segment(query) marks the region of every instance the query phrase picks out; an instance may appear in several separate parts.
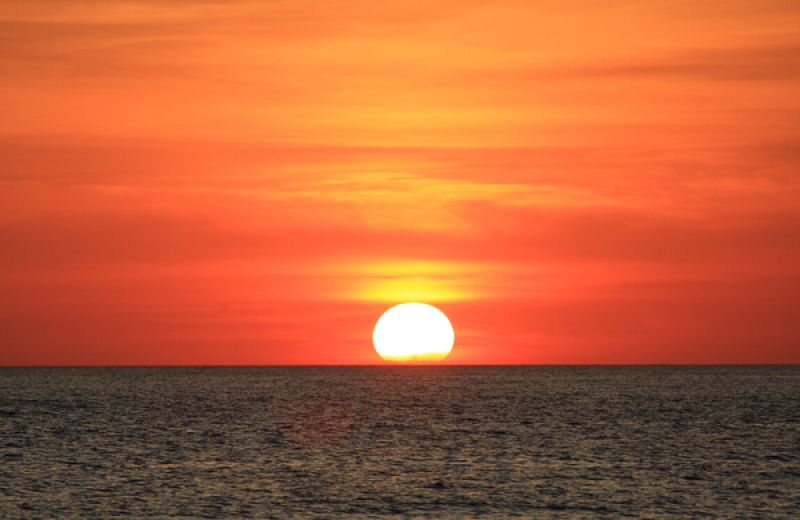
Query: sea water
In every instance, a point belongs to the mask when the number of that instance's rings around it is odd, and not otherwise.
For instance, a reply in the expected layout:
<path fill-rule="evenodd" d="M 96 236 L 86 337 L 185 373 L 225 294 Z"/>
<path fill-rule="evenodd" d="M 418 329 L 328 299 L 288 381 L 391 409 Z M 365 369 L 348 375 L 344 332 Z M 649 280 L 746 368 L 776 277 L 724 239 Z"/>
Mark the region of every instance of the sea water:
<path fill-rule="evenodd" d="M 800 518 L 800 366 L 604 366 L 600 367 L 476 366 L 390 366 L 378 367 L 130 368 L 0 368 L 0 518 L 104 518 L 117 516 L 179 518 L 480 518 L 617 518 L 624 515 L 645 518 Z"/>

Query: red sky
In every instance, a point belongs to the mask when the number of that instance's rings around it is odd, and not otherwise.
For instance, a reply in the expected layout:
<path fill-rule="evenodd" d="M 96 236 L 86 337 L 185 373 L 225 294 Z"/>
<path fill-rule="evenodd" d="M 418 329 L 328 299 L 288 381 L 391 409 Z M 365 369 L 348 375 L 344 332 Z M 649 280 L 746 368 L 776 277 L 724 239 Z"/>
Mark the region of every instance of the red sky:
<path fill-rule="evenodd" d="M 0 16 L 0 365 L 209 364 L 380 364 L 371 342 L 372 327 L 384 309 L 407 300 L 434 304 L 451 317 L 457 336 L 450 363 L 800 363 L 800 4 L 796 0 L 668 1 L 365 1 L 1 1 Z"/>

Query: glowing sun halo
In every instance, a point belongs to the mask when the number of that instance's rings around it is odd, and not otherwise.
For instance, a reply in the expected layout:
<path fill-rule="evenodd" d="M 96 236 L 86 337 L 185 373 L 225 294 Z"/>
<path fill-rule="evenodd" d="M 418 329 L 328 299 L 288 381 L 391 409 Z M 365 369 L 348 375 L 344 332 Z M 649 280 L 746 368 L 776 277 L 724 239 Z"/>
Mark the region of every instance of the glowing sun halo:
<path fill-rule="evenodd" d="M 440 361 L 450 353 L 454 342 L 454 332 L 451 324 L 446 315 L 433 306 L 421 303 L 403 303 L 395 306 L 386 311 L 379 319 L 373 331 L 373 341 L 376 351 L 384 360 L 401 362 L 414 361 Z"/>

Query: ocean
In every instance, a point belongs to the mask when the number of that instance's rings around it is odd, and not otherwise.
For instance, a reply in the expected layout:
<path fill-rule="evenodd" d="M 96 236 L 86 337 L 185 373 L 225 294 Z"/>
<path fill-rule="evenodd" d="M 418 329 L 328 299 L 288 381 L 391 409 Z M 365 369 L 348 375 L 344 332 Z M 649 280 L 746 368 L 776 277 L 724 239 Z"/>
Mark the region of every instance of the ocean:
<path fill-rule="evenodd" d="M 312 367 L 0 368 L 0 518 L 401 518 L 780 518 L 800 518 L 800 366 L 443 366 Z"/>

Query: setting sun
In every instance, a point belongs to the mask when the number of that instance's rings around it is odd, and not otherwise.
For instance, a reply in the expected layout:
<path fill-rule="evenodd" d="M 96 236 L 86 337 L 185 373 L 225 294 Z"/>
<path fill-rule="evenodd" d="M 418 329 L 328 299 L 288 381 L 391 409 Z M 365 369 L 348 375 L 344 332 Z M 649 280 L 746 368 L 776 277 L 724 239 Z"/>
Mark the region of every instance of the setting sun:
<path fill-rule="evenodd" d="M 374 328 L 373 339 L 376 351 L 384 360 L 400 362 L 434 362 L 443 360 L 451 351 L 454 341 L 454 332 L 451 324 L 445 314 L 433 306 L 421 303 L 405 303 L 393 307 L 382 315 Z"/>

